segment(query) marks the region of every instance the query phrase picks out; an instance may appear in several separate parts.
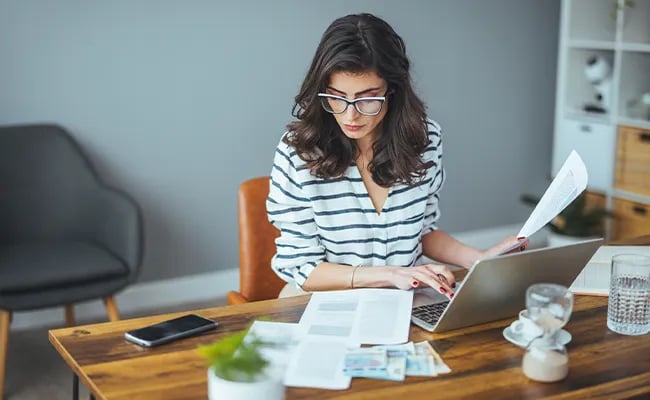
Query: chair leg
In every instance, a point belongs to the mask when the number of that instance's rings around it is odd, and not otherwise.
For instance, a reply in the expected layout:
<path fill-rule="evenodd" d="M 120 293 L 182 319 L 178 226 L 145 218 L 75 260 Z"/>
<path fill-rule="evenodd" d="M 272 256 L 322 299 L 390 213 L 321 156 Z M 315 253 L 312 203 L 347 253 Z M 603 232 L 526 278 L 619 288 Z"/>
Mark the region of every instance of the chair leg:
<path fill-rule="evenodd" d="M 0 399 L 4 398 L 4 392 L 5 370 L 6 359 L 8 347 L 9 331 L 11 320 L 11 312 L 4 310 L 0 310 Z"/>
<path fill-rule="evenodd" d="M 71 327 L 75 326 L 76 322 L 75 324 L 74 305 L 70 304 L 65 306 L 65 317 L 66 325 L 67 327 Z"/>
<path fill-rule="evenodd" d="M 119 310 L 118 310 L 114 299 L 113 296 L 108 296 L 104 298 L 104 301 L 108 317 L 111 322 L 120 320 Z"/>

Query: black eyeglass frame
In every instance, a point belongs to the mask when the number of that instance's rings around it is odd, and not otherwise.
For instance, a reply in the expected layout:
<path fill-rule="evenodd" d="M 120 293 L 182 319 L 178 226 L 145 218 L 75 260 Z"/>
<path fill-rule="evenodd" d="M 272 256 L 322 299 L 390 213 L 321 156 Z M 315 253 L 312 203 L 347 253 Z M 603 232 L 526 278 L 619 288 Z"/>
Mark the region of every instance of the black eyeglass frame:
<path fill-rule="evenodd" d="M 326 93 L 317 93 L 318 97 L 323 98 L 330 98 L 343 101 L 346 103 L 346 107 L 342 111 L 338 112 L 334 112 L 333 110 L 329 110 L 321 103 L 322 106 L 325 111 L 332 114 L 341 114 L 345 113 L 351 104 L 359 114 L 367 116 L 375 116 L 381 113 L 384 104 L 386 100 L 386 96 L 370 97 L 363 97 L 352 100 L 347 99 L 347 98 Z M 358 103 L 362 101 L 380 101 L 380 105 L 379 110 L 375 113 L 368 113 L 360 110 Z"/>

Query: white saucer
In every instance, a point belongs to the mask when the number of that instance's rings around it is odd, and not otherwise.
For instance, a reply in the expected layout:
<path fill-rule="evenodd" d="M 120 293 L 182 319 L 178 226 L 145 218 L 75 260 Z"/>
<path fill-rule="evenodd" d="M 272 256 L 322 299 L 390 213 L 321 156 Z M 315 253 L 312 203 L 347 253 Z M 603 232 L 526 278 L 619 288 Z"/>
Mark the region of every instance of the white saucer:
<path fill-rule="evenodd" d="M 510 325 L 503 330 L 503 335 L 505 339 L 514 344 L 520 347 L 524 348 L 529 344 L 530 339 L 527 340 L 520 335 L 514 334 L 510 328 Z M 568 344 L 572 338 L 571 334 L 567 330 L 562 329 L 554 335 L 556 336 L 560 344 L 564 345 Z"/>

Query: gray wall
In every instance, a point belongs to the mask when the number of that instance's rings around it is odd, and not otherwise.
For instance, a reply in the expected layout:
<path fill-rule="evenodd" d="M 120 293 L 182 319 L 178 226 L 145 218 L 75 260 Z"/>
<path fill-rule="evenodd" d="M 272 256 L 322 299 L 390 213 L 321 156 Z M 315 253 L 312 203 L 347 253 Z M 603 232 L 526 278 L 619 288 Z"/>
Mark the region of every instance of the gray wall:
<path fill-rule="evenodd" d="M 530 210 L 518 203 L 520 192 L 543 190 L 550 166 L 559 2 L 530 0 L 346 1 L 309 2 L 297 0 L 254 1 L 90 0 L 0 0 L 0 124 L 52 121 L 67 127 L 83 144 L 108 182 L 130 191 L 145 208 L 147 251 L 142 280 L 153 280 L 235 267 L 238 263 L 237 242 L 236 191 L 241 180 L 270 173 L 274 148 L 290 116 L 291 105 L 322 32 L 333 19 L 351 12 L 371 11 L 387 19 L 404 38 L 413 63 L 417 89 L 429 106 L 430 116 L 443 124 L 448 178 L 443 197 L 442 228 L 456 232 L 524 221 Z"/>

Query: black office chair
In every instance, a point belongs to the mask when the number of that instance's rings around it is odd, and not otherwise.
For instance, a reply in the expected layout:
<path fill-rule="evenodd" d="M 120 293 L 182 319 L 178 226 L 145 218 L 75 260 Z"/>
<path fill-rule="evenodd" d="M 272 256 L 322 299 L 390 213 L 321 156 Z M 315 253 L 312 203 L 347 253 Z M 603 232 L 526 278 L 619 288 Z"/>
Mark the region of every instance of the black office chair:
<path fill-rule="evenodd" d="M 102 184 L 88 159 L 78 144 L 63 128 L 53 125 L 0 126 L 0 399 L 3 393 L 8 338 L 12 312 L 66 305 L 66 324 L 74 325 L 73 303 L 100 298 L 104 299 L 109 320 L 119 320 L 119 314 L 112 295 L 134 281 L 138 275 L 143 255 L 143 224 L 142 213 L 135 201 L 125 194 Z"/>

